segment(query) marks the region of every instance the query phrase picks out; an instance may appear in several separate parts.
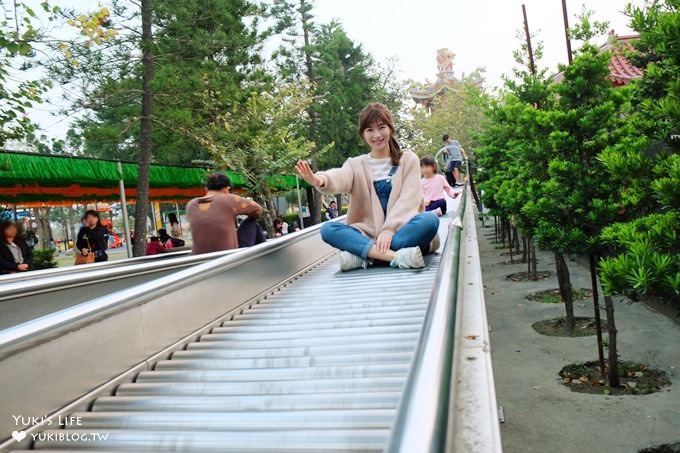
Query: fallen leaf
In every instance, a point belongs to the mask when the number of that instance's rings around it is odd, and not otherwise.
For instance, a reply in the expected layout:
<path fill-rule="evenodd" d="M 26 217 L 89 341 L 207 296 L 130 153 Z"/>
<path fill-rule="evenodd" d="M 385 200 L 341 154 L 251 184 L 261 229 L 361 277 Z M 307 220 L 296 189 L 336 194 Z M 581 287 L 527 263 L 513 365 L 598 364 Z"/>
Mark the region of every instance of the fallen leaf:
<path fill-rule="evenodd" d="M 466 339 L 473 340 L 477 339 L 478 336 L 476 335 L 469 335 L 465 337 Z"/>

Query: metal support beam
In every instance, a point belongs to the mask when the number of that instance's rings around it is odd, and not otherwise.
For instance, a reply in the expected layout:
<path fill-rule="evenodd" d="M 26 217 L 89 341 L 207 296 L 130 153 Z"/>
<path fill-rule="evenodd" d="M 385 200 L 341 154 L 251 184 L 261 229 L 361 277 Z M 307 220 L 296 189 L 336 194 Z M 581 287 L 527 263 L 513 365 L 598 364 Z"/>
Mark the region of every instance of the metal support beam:
<path fill-rule="evenodd" d="M 119 181 L 121 208 L 123 218 L 124 230 L 127 254 L 128 258 L 131 258 L 133 255 L 129 222 L 124 182 L 123 180 L 122 165 L 120 161 L 118 163 Z"/>
<path fill-rule="evenodd" d="M 562 0 L 563 17 L 564 21 L 565 34 L 567 50 L 568 58 L 568 63 L 571 64 L 573 60 L 572 52 L 569 33 L 569 24 L 566 0 Z"/>
<path fill-rule="evenodd" d="M 524 26 L 527 44 L 528 55 L 529 59 L 529 66 L 531 74 L 535 76 L 536 74 L 536 69 L 535 65 L 530 33 L 529 28 L 527 15 L 526 8 L 525 4 L 522 4 L 523 17 L 524 21 Z"/>

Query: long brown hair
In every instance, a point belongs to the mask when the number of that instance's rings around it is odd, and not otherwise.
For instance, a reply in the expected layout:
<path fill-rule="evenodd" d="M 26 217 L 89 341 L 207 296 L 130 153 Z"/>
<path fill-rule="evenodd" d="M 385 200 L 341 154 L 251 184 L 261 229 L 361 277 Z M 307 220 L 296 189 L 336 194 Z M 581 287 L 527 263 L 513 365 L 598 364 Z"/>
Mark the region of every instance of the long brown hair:
<path fill-rule="evenodd" d="M 362 111 L 359 117 L 358 126 L 358 131 L 362 144 L 366 142 L 363 137 L 363 132 L 367 129 L 372 127 L 377 124 L 384 124 L 388 126 L 391 132 L 390 136 L 389 145 L 390 155 L 393 166 L 399 165 L 402 152 L 400 146 L 394 137 L 395 133 L 394 122 L 392 115 L 385 105 L 378 103 L 369 103 Z"/>

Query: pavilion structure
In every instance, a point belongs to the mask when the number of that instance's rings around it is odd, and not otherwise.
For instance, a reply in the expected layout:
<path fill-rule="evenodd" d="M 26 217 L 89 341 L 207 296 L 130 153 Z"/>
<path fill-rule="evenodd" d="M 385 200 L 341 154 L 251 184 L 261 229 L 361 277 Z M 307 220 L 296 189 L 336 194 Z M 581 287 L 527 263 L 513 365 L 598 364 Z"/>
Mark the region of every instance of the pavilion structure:
<path fill-rule="evenodd" d="M 428 109 L 432 107 L 432 101 L 446 90 L 457 90 L 462 82 L 471 82 L 479 86 L 483 81 L 480 68 L 468 76 L 464 73 L 459 77 L 455 76 L 454 65 L 455 55 L 447 48 L 442 48 L 437 51 L 437 64 L 438 72 L 435 82 L 431 82 L 427 80 L 423 83 L 411 81 L 410 95 L 416 104 L 424 106 Z"/>
<path fill-rule="evenodd" d="M 128 253 L 131 257 L 129 224 L 127 210 L 127 202 L 136 202 L 138 167 L 136 163 L 113 160 L 64 155 L 54 155 L 0 150 L 0 205 L 11 207 L 16 211 L 17 207 L 30 208 L 79 204 L 121 203 Z M 211 169 L 193 166 L 176 166 L 152 164 L 150 168 L 148 198 L 152 203 L 183 203 L 204 194 L 204 186 Z M 268 179 L 272 191 L 297 189 L 299 201 L 300 187 L 308 187 L 307 183 L 292 175 L 273 175 Z M 226 171 L 232 182 L 235 193 L 247 194 L 250 186 L 245 176 L 237 172 Z"/>

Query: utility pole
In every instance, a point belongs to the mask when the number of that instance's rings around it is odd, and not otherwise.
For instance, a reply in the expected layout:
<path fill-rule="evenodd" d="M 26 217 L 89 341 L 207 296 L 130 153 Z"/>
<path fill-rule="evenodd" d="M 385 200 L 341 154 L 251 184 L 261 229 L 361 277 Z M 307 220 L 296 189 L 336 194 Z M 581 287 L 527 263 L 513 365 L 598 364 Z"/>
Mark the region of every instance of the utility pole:
<path fill-rule="evenodd" d="M 528 22 L 525 4 L 522 4 L 522 8 L 524 21 L 524 26 L 527 44 L 527 47 L 529 59 L 529 66 L 531 74 L 535 76 L 536 75 L 536 71 L 533 52 L 531 40 L 531 35 L 530 35 Z"/>
<path fill-rule="evenodd" d="M 566 41 L 568 57 L 568 63 L 571 64 L 572 62 L 572 52 L 569 34 L 569 27 L 568 14 L 567 9 L 566 0 L 562 0 L 562 4 L 564 24 Z"/>

